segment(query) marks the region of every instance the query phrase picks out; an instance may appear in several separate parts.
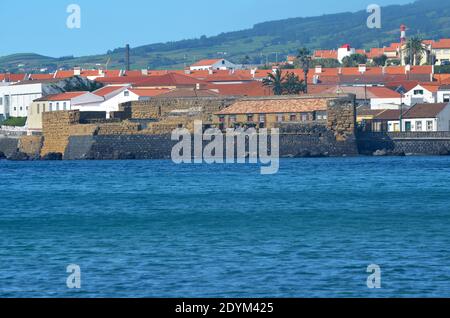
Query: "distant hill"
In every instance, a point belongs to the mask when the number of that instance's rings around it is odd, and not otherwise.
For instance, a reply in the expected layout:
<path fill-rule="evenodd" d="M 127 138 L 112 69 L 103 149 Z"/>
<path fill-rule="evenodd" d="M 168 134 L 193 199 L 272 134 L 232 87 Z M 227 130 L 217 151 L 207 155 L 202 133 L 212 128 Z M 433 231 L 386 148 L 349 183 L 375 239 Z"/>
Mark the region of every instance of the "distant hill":
<path fill-rule="evenodd" d="M 426 38 L 434 39 L 450 37 L 450 1 L 444 0 L 419 0 L 411 4 L 405 5 L 393 5 L 384 7 L 382 11 L 382 29 L 367 29 L 366 21 L 369 14 L 364 10 L 353 13 L 343 13 L 304 18 L 293 18 L 256 24 L 253 28 L 235 32 L 222 33 L 216 36 L 172 42 L 152 44 L 131 49 L 131 60 L 133 68 L 169 69 L 174 68 L 180 68 L 202 58 L 213 58 L 218 57 L 218 52 L 227 52 L 226 58 L 236 63 L 248 62 L 254 64 L 258 64 L 266 60 L 266 56 L 271 61 L 275 61 L 276 55 L 272 52 L 279 52 L 278 56 L 279 60 L 285 59 L 286 55 L 293 53 L 300 47 L 306 46 L 312 49 L 332 49 L 349 42 L 353 47 L 366 48 L 387 45 L 399 39 L 399 26 L 403 23 L 409 27 L 408 35 L 419 34 Z M 105 54 L 92 56 L 51 58 L 35 54 L 16 54 L 0 58 L 0 72 L 6 70 L 11 72 L 37 70 L 45 67 L 52 69 L 64 67 L 71 68 L 75 66 L 94 67 L 98 64 L 104 65 L 110 57 L 109 68 L 124 68 L 125 48 L 117 48 Z"/>

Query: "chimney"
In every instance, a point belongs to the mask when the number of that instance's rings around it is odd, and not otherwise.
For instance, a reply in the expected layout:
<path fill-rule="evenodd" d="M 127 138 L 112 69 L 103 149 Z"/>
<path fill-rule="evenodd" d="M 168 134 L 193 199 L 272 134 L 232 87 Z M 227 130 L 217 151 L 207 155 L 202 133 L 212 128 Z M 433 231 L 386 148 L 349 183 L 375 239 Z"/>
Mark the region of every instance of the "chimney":
<path fill-rule="evenodd" d="M 322 66 L 321 65 L 317 65 L 315 68 L 315 73 L 317 74 L 321 74 L 322 72 Z"/>
<path fill-rule="evenodd" d="M 125 54 L 126 54 L 125 58 L 126 62 L 126 71 L 130 71 L 130 46 L 128 43 L 126 46 L 125 52 L 126 50 Z"/>
<path fill-rule="evenodd" d="M 257 68 L 254 68 L 250 70 L 250 72 L 253 78 L 255 78 L 257 70 Z"/>
<path fill-rule="evenodd" d="M 202 84 L 198 83 L 196 85 L 196 90 L 200 90 L 201 89 L 201 85 Z"/>
<path fill-rule="evenodd" d="M 142 69 L 141 72 L 143 76 L 148 76 L 148 69 Z"/>
<path fill-rule="evenodd" d="M 383 66 L 382 69 L 382 74 L 385 75 L 386 73 L 386 66 Z"/>
<path fill-rule="evenodd" d="M 184 72 L 186 75 L 190 75 L 191 74 L 191 70 L 188 68 L 186 68 Z"/>
<path fill-rule="evenodd" d="M 338 69 L 338 74 L 341 75 L 342 73 L 342 69 L 340 66 Z"/>
<path fill-rule="evenodd" d="M 79 67 L 75 67 L 74 70 L 74 76 L 81 76 L 81 68 Z"/>
<path fill-rule="evenodd" d="M 365 73 L 367 69 L 367 68 L 366 64 L 360 64 L 358 68 L 359 72 L 361 73 Z"/>
<path fill-rule="evenodd" d="M 209 75 L 213 75 L 214 74 L 214 70 L 213 69 L 209 69 L 208 72 Z"/>
<path fill-rule="evenodd" d="M 409 64 L 405 66 L 405 74 L 411 72 L 411 65 Z"/>

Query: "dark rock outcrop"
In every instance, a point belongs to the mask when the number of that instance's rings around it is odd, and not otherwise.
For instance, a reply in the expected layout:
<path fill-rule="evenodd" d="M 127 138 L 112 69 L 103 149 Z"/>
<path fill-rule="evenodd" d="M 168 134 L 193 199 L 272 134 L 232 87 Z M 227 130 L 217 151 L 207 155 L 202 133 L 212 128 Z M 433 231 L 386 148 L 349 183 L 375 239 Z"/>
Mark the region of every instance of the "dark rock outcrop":
<path fill-rule="evenodd" d="M 7 159 L 11 161 L 27 161 L 32 159 L 25 153 L 17 151 L 17 152 L 12 153 Z"/>
<path fill-rule="evenodd" d="M 49 153 L 47 154 L 41 158 L 41 160 L 46 161 L 61 161 L 63 159 L 63 155 L 60 153 Z"/>

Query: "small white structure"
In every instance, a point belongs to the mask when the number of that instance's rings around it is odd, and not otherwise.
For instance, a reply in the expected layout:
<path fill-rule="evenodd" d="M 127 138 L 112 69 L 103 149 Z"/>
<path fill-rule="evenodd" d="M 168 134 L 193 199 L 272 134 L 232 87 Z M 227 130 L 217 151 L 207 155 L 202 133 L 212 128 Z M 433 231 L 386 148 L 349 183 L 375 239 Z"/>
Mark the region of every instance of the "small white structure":
<path fill-rule="evenodd" d="M 103 98 L 92 93 L 83 91 L 81 92 L 68 92 L 54 95 L 50 95 L 35 100 L 30 107 L 27 115 L 28 119 L 27 120 L 28 129 L 29 133 L 42 131 L 42 115 L 44 112 L 65 111 L 71 110 L 90 111 L 103 111 L 100 107 L 101 103 L 105 100 Z"/>
<path fill-rule="evenodd" d="M 343 59 L 356 53 L 356 49 L 351 47 L 349 44 L 346 44 L 344 45 L 338 49 L 338 60 L 341 64 L 343 60 Z"/>
<path fill-rule="evenodd" d="M 436 103 L 437 99 L 437 94 L 439 86 L 431 84 L 420 84 L 415 87 L 409 91 L 404 94 L 405 100 L 405 104 L 411 106 L 416 104 L 425 103 Z"/>
<path fill-rule="evenodd" d="M 437 102 L 440 103 L 446 103 L 450 102 L 450 85 L 443 85 L 445 86 L 440 86 L 437 93 Z"/>
<path fill-rule="evenodd" d="M 224 59 L 211 59 L 207 60 L 202 60 L 190 66 L 190 70 L 192 71 L 213 70 L 227 70 L 240 69 L 241 67 Z"/>
<path fill-rule="evenodd" d="M 33 101 L 34 100 L 43 96 L 43 83 L 31 83 L 27 84 L 17 83 L 18 84 L 6 85 L 0 85 L 0 114 L 3 118 L 14 117 L 27 117 L 28 109 Z"/>
<path fill-rule="evenodd" d="M 403 131 L 408 132 L 427 132 L 446 131 L 450 131 L 450 103 L 434 103 L 432 104 L 417 104 L 404 113 L 402 123 Z"/>

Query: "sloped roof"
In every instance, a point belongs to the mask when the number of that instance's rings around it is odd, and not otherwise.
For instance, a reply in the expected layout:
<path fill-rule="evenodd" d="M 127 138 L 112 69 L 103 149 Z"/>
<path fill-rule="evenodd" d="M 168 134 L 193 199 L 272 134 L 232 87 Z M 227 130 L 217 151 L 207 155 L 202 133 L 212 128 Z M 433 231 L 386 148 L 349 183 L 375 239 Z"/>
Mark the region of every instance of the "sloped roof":
<path fill-rule="evenodd" d="M 222 61 L 222 59 L 203 59 L 205 60 L 201 60 L 192 65 L 192 66 L 197 67 L 206 66 L 210 66 L 218 62 Z"/>
<path fill-rule="evenodd" d="M 78 92 L 67 92 L 59 94 L 50 95 L 34 100 L 37 101 L 66 101 L 71 100 L 75 98 L 83 95 L 88 93 L 90 92 L 84 91 L 80 91 Z"/>
<path fill-rule="evenodd" d="M 218 113 L 218 115 L 245 114 L 258 114 L 281 113 L 296 113 L 318 111 L 323 111 L 327 110 L 327 102 L 332 98 L 319 98 L 291 98 L 289 99 L 281 98 L 254 100 L 247 100 L 239 101 Z"/>
<path fill-rule="evenodd" d="M 435 103 L 433 104 L 417 104 L 412 107 L 407 111 L 405 113 L 403 117 L 406 118 L 434 118 L 441 112 L 450 104 L 446 103 Z"/>

